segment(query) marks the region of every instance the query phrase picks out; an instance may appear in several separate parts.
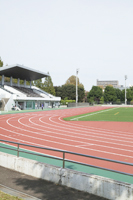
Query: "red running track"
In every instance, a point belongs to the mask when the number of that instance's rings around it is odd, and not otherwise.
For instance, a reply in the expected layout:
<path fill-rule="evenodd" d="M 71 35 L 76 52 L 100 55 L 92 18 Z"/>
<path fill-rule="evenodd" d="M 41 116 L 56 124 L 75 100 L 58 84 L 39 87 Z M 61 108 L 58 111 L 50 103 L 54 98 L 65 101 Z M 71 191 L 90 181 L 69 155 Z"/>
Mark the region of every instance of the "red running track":
<path fill-rule="evenodd" d="M 53 148 L 75 152 L 100 157 L 116 160 L 133 163 L 133 122 L 113 122 L 79 121 L 64 121 L 63 118 L 65 117 L 77 115 L 92 112 L 101 110 L 108 109 L 108 107 L 103 107 L 99 106 L 97 107 L 92 107 L 76 108 L 59 110 L 34 112 L 30 113 L 25 113 L 2 115 L 0 117 L 0 139 L 8 140 L 33 145 Z M 133 167 L 98 160 L 76 156 L 71 154 L 66 156 L 66 158 L 102 167 L 125 172 L 133 174 Z M 40 150 L 36 150 L 42 153 L 53 155 L 57 156 L 62 157 L 62 153 Z"/>

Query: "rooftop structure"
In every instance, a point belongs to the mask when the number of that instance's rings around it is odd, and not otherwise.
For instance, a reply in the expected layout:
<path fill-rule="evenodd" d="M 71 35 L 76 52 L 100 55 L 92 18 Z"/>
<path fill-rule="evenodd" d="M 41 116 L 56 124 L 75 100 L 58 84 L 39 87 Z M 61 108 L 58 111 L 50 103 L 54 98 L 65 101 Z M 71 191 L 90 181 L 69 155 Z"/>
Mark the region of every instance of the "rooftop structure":
<path fill-rule="evenodd" d="M 101 81 L 97 79 L 97 86 L 103 87 L 104 88 L 109 85 L 113 86 L 114 88 L 118 88 L 119 86 L 119 84 L 117 80 L 109 80 Z"/>
<path fill-rule="evenodd" d="M 0 110 L 11 110 L 13 106 L 17 106 L 24 110 L 27 109 L 38 109 L 42 107 L 46 108 L 50 107 L 59 106 L 61 98 L 60 97 L 56 97 L 34 86 L 32 86 L 32 81 L 43 78 L 49 76 L 48 74 L 17 64 L 14 65 L 2 67 L 0 69 L 0 76 L 2 76 L 2 78 L 0 82 L 0 98 L 3 105 L 4 106 L 0 108 Z M 9 82 L 5 82 L 5 77 L 6 77 L 10 78 Z M 13 83 L 13 78 L 17 79 L 17 83 Z M 26 81 L 30 81 L 30 85 L 26 85 Z M 23 84 L 20 84 L 20 80 L 23 80 Z"/>
<path fill-rule="evenodd" d="M 32 69 L 24 66 L 22 65 L 16 64 L 14 65 L 1 67 L 0 69 L 0 73 L 1 77 L 3 75 L 6 77 L 12 77 L 18 79 L 18 78 L 22 80 L 24 80 L 31 81 L 43 78 L 49 76 L 48 74 L 41 72 L 37 70 Z"/>

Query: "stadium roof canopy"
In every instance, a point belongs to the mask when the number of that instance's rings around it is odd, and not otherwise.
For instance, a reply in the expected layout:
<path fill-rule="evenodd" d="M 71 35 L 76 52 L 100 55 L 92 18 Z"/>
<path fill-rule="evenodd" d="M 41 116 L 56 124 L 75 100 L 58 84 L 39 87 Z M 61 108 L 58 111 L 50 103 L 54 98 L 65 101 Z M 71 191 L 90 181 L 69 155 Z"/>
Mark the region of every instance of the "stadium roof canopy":
<path fill-rule="evenodd" d="M 43 78 L 49 76 L 49 74 L 44 73 L 37 70 L 32 69 L 24 66 L 23 65 L 15 64 L 15 65 L 0 67 L 0 73 L 1 77 L 3 75 L 6 77 L 12 77 L 18 79 L 18 78 L 22 80 L 32 81 L 35 80 Z"/>

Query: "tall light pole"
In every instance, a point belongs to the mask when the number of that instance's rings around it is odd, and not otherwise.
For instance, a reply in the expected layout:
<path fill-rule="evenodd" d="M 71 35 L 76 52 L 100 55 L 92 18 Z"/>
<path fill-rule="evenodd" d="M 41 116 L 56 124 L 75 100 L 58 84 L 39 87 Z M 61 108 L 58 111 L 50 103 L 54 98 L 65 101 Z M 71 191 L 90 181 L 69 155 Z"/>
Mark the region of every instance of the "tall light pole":
<path fill-rule="evenodd" d="M 127 104 L 126 93 L 126 85 L 127 75 L 125 75 L 125 106 Z"/>
<path fill-rule="evenodd" d="M 78 82 L 77 77 L 79 69 L 76 69 L 76 105 L 77 107 L 78 97 L 78 88 L 77 85 L 78 87 Z"/>

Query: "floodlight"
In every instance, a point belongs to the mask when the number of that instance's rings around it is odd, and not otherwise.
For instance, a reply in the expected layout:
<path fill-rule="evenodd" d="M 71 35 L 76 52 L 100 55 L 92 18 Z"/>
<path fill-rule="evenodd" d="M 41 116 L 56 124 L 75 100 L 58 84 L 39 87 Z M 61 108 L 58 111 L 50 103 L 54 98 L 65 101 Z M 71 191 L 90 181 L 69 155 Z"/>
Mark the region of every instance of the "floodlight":
<path fill-rule="evenodd" d="M 127 75 L 125 75 L 125 106 L 127 104 L 126 93 L 126 85 Z"/>

